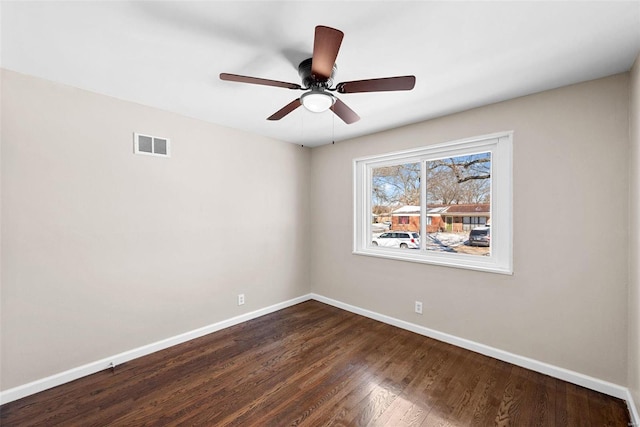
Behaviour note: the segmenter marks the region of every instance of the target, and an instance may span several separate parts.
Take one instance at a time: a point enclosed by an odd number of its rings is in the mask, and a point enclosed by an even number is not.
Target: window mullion
[[[373,175],[371,166],[367,166],[365,170],[366,177],[365,182],[367,182],[367,188],[363,196],[362,202],[364,206],[364,211],[368,218],[365,222],[365,226],[363,230],[364,234],[362,237],[364,246],[368,246],[370,243],[370,237],[372,233],[372,218],[371,214],[372,210],[372,177]]]
[[[420,249],[419,247],[420,253],[424,253],[427,236],[427,190],[427,182],[426,161],[422,160],[420,164],[421,171],[420,178]]]

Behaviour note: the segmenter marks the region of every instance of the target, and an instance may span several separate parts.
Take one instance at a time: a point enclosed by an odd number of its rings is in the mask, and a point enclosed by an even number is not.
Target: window
[[[510,274],[512,273],[512,132],[434,145],[412,150],[354,159],[354,253],[364,255]],[[398,231],[416,233],[414,237],[385,239],[377,226],[370,219],[391,218],[388,235]]]

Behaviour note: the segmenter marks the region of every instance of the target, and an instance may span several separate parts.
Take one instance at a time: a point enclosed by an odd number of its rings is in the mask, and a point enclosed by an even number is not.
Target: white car
[[[404,248],[419,249],[420,245],[420,240],[419,233],[415,232],[395,231],[390,231],[373,238],[372,246],[388,247],[395,248]]]

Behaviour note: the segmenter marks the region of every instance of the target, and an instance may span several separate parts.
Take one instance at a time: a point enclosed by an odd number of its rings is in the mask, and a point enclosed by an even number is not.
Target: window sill
[[[367,249],[352,250],[352,254],[360,255],[426,264],[448,267],[509,275],[513,275],[512,269],[498,265],[489,257],[479,257],[475,255],[454,254],[444,254],[440,255],[436,253],[422,254],[416,249],[383,249],[379,248],[371,249]]]

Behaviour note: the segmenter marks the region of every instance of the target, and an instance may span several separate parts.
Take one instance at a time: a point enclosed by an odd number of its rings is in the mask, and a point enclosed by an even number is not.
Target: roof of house
[[[457,204],[457,205],[449,205],[445,213],[450,214],[490,214],[490,204]]]
[[[428,207],[427,211],[427,215],[436,215],[445,214],[454,215],[458,214],[462,215],[465,214],[468,216],[475,214],[476,215],[486,214],[487,216],[490,212],[490,204],[466,204],[444,205],[437,205]],[[411,205],[407,205],[397,209],[392,212],[392,216],[397,216],[418,215],[420,212],[420,206]]]
[[[407,205],[397,209],[392,212],[392,215],[402,215],[415,214],[419,214],[420,212],[420,206],[411,205]]]

